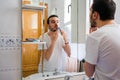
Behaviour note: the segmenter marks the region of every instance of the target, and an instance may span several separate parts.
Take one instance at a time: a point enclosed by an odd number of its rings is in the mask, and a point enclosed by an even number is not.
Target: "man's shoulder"
[[[41,34],[41,36],[47,36],[48,34],[48,32],[44,32],[46,33]]]
[[[48,35],[48,33],[46,32],[42,34],[41,34],[39,38],[41,39],[45,39]]]

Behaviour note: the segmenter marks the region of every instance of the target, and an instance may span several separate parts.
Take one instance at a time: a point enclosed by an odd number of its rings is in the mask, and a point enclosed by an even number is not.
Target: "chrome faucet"
[[[68,75],[66,76],[65,76],[64,80],[70,80],[70,76]]]
[[[54,71],[53,75],[58,75],[59,73],[56,67],[55,69],[55,73]]]

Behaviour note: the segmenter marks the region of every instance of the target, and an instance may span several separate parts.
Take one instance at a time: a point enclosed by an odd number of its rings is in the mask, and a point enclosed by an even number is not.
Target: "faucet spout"
[[[59,73],[56,68],[55,71],[53,74],[54,75],[58,75]]]

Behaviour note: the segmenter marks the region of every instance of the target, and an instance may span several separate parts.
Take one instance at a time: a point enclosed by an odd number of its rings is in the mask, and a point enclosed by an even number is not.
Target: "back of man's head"
[[[116,9],[116,5],[114,1],[112,0],[94,0],[93,2],[92,9],[93,11],[91,12],[95,12],[94,11],[98,12],[100,16],[100,20],[104,20],[102,21],[106,20],[110,20],[114,19]]]

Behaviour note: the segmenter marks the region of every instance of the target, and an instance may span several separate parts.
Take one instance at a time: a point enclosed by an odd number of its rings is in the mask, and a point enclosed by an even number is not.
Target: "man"
[[[94,76],[94,79],[97,80],[120,80],[120,40],[119,42],[120,36],[120,24],[119,26],[116,22],[115,24],[114,18],[116,9],[116,5],[113,0],[95,0],[90,10],[90,21],[92,25],[93,23],[95,27],[96,25],[99,29],[93,32],[88,36],[86,44],[86,54],[85,61],[86,61],[84,65],[85,71],[87,76],[90,77]]]
[[[57,71],[55,70],[60,71],[61,71],[63,70],[62,65],[62,58],[63,60],[62,55],[63,54],[62,49],[64,49],[64,51],[68,54],[66,55],[70,57],[71,53],[71,52],[68,40],[65,32],[59,28],[58,24],[59,22],[58,16],[56,15],[52,15],[50,16],[49,17],[47,21],[48,27],[49,27],[49,31],[43,34],[45,35],[42,35],[42,38],[39,38],[46,42],[46,47],[44,51],[45,56],[43,57],[45,58],[44,61],[44,71],[47,72],[52,71]],[[41,64],[40,62],[39,69],[39,73],[41,70]]]

